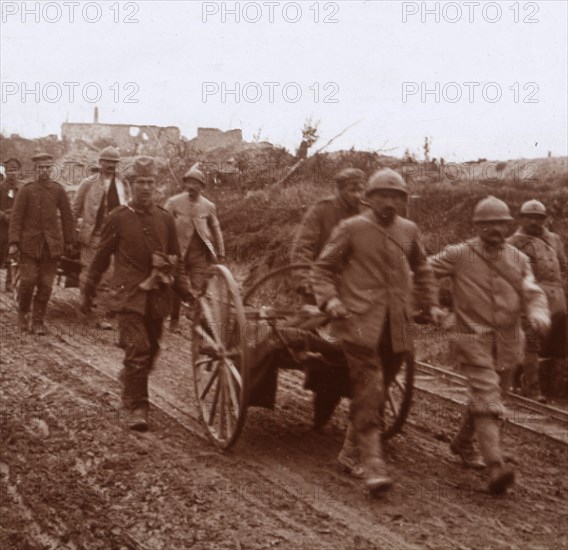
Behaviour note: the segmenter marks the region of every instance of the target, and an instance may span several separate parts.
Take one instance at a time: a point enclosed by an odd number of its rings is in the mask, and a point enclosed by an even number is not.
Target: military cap
[[[543,203],[537,200],[533,199],[526,202],[522,205],[520,211],[520,215],[538,215],[543,217],[547,216],[546,208]]]
[[[3,163],[6,168],[8,168],[8,165],[17,165],[15,166],[19,169],[21,168],[21,164],[19,160],[13,157],[12,157],[3,162]]]
[[[206,180],[204,175],[203,172],[198,169],[194,167],[192,167],[185,173],[183,177],[183,181],[185,181],[189,179],[194,179],[198,181],[203,185],[207,184],[206,183]]]
[[[32,161],[39,164],[48,164],[46,163],[52,164],[53,162],[53,156],[45,152],[38,152],[32,157]]]
[[[392,169],[387,168],[385,169],[381,169],[374,172],[369,179],[369,184],[365,194],[368,195],[376,191],[389,190],[394,190],[402,193],[408,196],[408,191],[406,183],[400,174]]]
[[[119,162],[120,158],[119,152],[114,146],[108,146],[101,150],[99,156],[99,160],[111,161],[115,162]]]
[[[144,156],[135,157],[132,176],[133,178],[146,177],[155,177],[157,174],[157,170],[155,162],[152,157]]]
[[[338,172],[334,178],[334,182],[342,184],[351,181],[360,181],[365,182],[366,178],[365,174],[362,170],[355,168],[344,168]]]
[[[506,221],[510,221],[513,219],[508,206],[505,202],[491,195],[478,202],[474,209],[473,218],[473,222]]]

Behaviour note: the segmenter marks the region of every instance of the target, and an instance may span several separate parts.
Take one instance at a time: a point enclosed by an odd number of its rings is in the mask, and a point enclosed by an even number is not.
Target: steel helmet
[[[185,181],[189,179],[194,179],[198,181],[203,185],[205,185],[206,181],[205,176],[202,171],[194,167],[192,167],[185,173],[183,177],[183,181]]]
[[[370,176],[368,186],[365,193],[367,196],[375,191],[386,190],[396,190],[408,196],[408,191],[406,183],[400,174],[389,168],[376,171]]]
[[[522,205],[520,211],[520,215],[539,215],[545,217],[547,216],[547,212],[544,204],[537,200],[533,199],[526,202]]]
[[[108,146],[101,151],[99,155],[99,160],[102,160],[115,162],[119,162],[120,158],[119,152],[116,148],[112,146]]]
[[[339,184],[344,184],[350,181],[360,181],[365,183],[366,178],[365,174],[362,170],[355,168],[349,167],[351,168],[345,168],[339,171],[334,178],[334,181]]]
[[[473,216],[473,222],[475,223],[479,222],[498,221],[511,221],[512,219],[509,208],[505,202],[493,196],[488,196],[477,203],[474,209]]]

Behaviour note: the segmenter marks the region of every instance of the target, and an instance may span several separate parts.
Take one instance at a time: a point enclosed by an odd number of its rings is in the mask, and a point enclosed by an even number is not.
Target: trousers
[[[44,318],[47,307],[52,291],[54,281],[57,271],[58,259],[50,257],[47,245],[45,242],[42,246],[39,256],[30,256],[25,254],[21,254],[20,261],[20,282],[18,300],[18,309],[19,313],[28,314],[33,301],[33,309],[32,316],[34,322],[42,322]]]
[[[148,386],[148,377],[154,366],[160,348],[159,343],[162,333],[163,318],[154,318],[147,314],[143,315],[131,312],[118,313],[119,343],[125,354],[122,370],[119,377],[122,383],[122,399],[124,407],[128,410],[147,409],[149,405]]]

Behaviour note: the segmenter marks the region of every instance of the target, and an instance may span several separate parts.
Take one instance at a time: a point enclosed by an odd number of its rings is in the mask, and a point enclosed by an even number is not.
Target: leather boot
[[[29,330],[29,320],[28,315],[27,313],[19,312],[18,315],[18,327],[21,333],[22,332],[28,332]]]
[[[488,486],[488,490],[490,494],[503,494],[514,481],[514,472],[505,466],[503,460],[500,448],[498,419],[488,416],[477,416],[475,419],[475,427],[482,455],[486,463],[488,464],[490,480]]]
[[[521,378],[523,393],[524,396],[535,400],[542,403],[546,402],[546,398],[542,395],[539,378],[539,360],[537,352],[526,352],[523,367],[523,374]]]
[[[353,477],[361,480],[364,476],[364,471],[360,462],[355,431],[350,421],[348,424],[343,446],[338,456],[337,461],[341,469]]]
[[[458,432],[450,444],[450,451],[455,455],[459,456],[465,466],[474,469],[483,469],[487,466],[474,447],[474,441],[475,429],[473,415],[467,407],[462,414],[461,424]]]
[[[381,445],[380,432],[378,428],[373,427],[357,433],[357,439],[361,462],[364,470],[364,480],[365,486],[373,496],[388,489],[394,484],[392,480],[388,475],[386,465],[382,457],[382,450]]]

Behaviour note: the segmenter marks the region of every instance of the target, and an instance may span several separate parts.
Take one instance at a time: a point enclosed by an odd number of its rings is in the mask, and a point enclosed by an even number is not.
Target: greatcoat
[[[421,307],[427,310],[438,303],[432,271],[426,260],[418,228],[411,220],[397,216],[389,227],[380,226],[373,211],[368,211],[362,214],[342,221],[336,228],[321,253],[313,269],[312,282],[318,304],[322,310],[331,298],[338,297],[351,314],[348,318],[338,320],[335,326],[338,337],[347,342],[375,350],[379,343],[387,315],[390,322],[392,352],[397,353],[413,350],[413,294]]]
[[[535,281],[528,257],[509,243],[489,248],[477,237],[460,244],[451,245],[428,259],[437,277],[449,276],[452,280],[457,334],[453,343],[456,362],[463,364],[485,367],[501,371],[511,368],[523,361],[524,336],[521,327],[521,318],[524,313],[529,317],[534,313],[549,313],[545,294]]]
[[[163,207],[174,216],[182,257],[187,252],[188,246],[194,234],[198,235],[203,241],[215,261],[220,256],[225,257],[224,242],[219,222],[216,213],[216,207],[211,201],[200,195],[195,203],[190,200],[186,191],[169,198]]]

